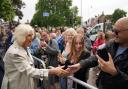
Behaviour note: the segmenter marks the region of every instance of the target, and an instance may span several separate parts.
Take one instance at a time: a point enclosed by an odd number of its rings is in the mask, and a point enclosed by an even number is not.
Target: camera
[[[109,57],[108,53],[107,48],[103,47],[104,48],[98,48],[97,51],[98,56],[99,56],[105,61],[109,61]]]

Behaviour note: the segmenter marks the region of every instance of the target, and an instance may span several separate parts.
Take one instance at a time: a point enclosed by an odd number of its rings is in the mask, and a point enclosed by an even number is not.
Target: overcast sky
[[[106,14],[111,14],[113,13],[115,9],[119,8],[122,9],[128,13],[128,0],[79,0],[73,0],[73,6],[77,6],[79,10],[78,16],[79,14],[81,17],[81,10],[82,12],[82,16],[84,21],[92,17],[99,15],[103,12]],[[23,0],[26,4],[25,8],[22,10],[24,15],[24,16],[21,22],[26,22],[28,18],[29,22],[32,18],[35,12],[35,4],[36,4],[38,0]],[[82,1],[82,5],[81,2],[81,1]],[[81,8],[82,6],[82,10]]]

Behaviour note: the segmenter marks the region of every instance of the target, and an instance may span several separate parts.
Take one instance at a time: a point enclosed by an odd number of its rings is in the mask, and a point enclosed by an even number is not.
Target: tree
[[[81,24],[80,23],[80,19],[77,19],[80,17],[77,16],[78,10],[79,9],[75,6],[71,8],[70,19],[70,24],[74,26],[75,25]]]
[[[11,0],[12,2],[12,4],[14,8],[16,16],[18,16],[20,20],[21,18],[22,20],[23,14],[21,10],[21,8],[25,6],[25,3],[21,0]]]
[[[0,18],[1,18],[6,21],[10,21],[9,22],[13,21],[14,17],[17,16],[21,19],[23,16],[21,9],[25,4],[21,1],[23,0],[1,0],[0,5]]]
[[[71,9],[72,4],[72,0],[39,0],[39,1],[36,5],[36,13],[34,15],[32,20],[31,21],[31,25],[46,26],[47,28],[48,24],[50,26],[63,26],[67,25],[68,26],[72,26],[75,19],[77,15],[78,11],[77,7],[72,7]],[[45,12],[49,13],[49,16],[43,16],[43,13]]]
[[[4,19],[6,21],[12,21],[15,15],[14,9],[12,5],[10,0],[2,0],[0,6],[0,18]]]
[[[125,11],[120,9],[116,9],[112,15],[112,23],[115,23],[118,19],[126,16],[127,12],[125,12]]]

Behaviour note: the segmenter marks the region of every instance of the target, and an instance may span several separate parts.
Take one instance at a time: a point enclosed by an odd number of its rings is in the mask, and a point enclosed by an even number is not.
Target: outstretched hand
[[[66,70],[67,71],[71,74],[72,74],[78,71],[81,67],[79,63],[69,66],[68,67]]]

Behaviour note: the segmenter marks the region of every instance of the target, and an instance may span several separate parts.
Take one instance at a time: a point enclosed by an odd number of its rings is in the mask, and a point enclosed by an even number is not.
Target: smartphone
[[[103,49],[99,49],[98,48],[97,53],[104,61],[108,61],[109,59],[109,57],[108,52],[106,48],[101,48]]]
[[[66,60],[65,63],[64,67],[63,68],[64,70],[68,68],[69,64],[70,66],[71,64],[70,60]]]

